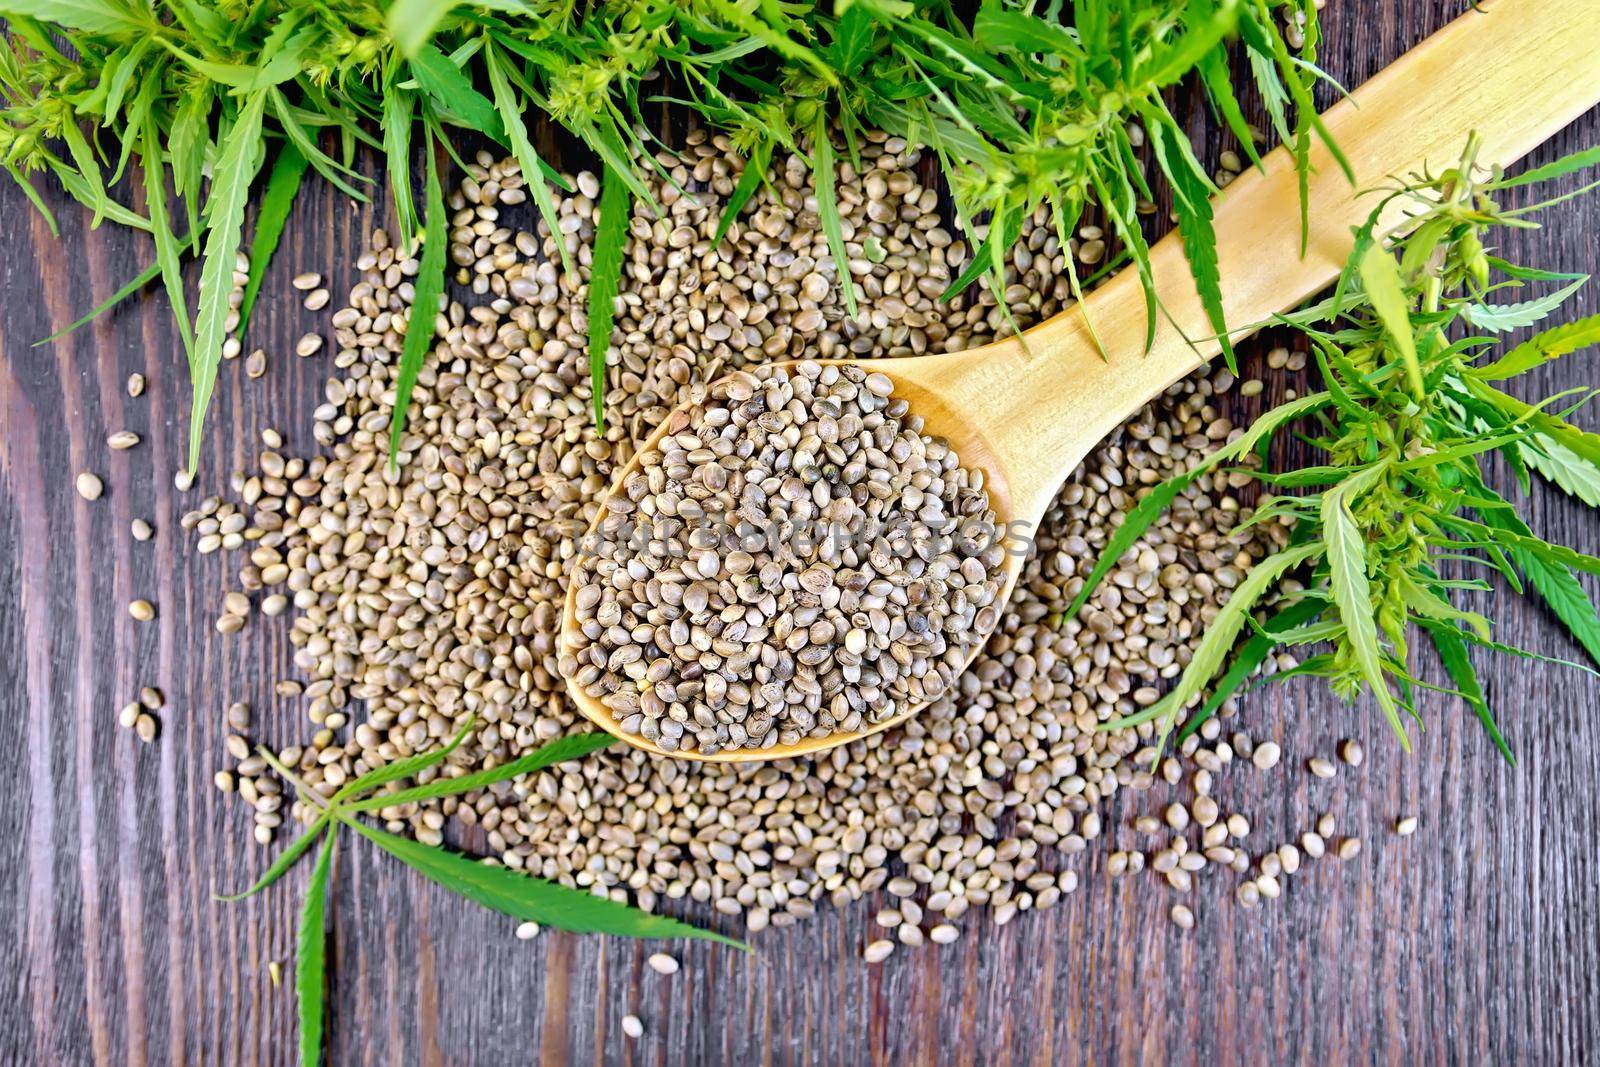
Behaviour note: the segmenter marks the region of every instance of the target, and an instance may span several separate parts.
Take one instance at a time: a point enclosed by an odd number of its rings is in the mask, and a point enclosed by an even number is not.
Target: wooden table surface
[[[1171,897],[1148,879],[1107,882],[1104,845],[1084,855],[1083,888],[1055,909],[998,928],[974,914],[956,946],[902,952],[876,968],[859,961],[875,907],[867,903],[759,936],[753,957],[703,945],[678,947],[684,972],[664,981],[643,965],[651,945],[549,934],[519,943],[509,921],[433,888],[365,846],[341,851],[332,916],[332,1063],[887,1063],[1040,1064],[1115,1061],[1593,1062],[1600,1034],[1600,682],[1563,669],[1498,659],[1486,683],[1521,762],[1507,767],[1457,700],[1427,700],[1427,732],[1410,758],[1399,753],[1372,707],[1345,707],[1311,684],[1254,693],[1241,716],[1256,736],[1279,735],[1296,767],[1275,775],[1224,775],[1221,796],[1279,834],[1306,826],[1332,794],[1340,825],[1365,827],[1369,846],[1356,863],[1318,863],[1269,908],[1237,908],[1220,879],[1202,883],[1196,930],[1182,934],[1164,917]],[[243,905],[211,900],[265,867],[238,802],[215,792],[225,702],[251,696],[270,739],[300,731],[300,708],[270,698],[270,681],[290,671],[286,626],[255,624],[246,639],[220,639],[211,625],[228,577],[221,558],[196,556],[175,526],[185,501],[172,486],[188,410],[186,374],[163,297],[152,293],[51,347],[30,347],[117,287],[148,260],[147,240],[111,227],[96,230],[58,191],[59,242],[7,181],[0,208],[12,224],[0,305],[0,815],[0,1063],[290,1063],[295,1053],[292,985],[269,983],[269,960],[291,972],[296,914],[308,867]],[[279,357],[260,384],[225,366],[209,426],[210,458],[198,488],[214,490],[265,425],[306,449],[322,362]],[[286,354],[305,323],[286,283],[298,266],[346,263],[374,217],[316,181],[292,219],[251,330],[255,342]],[[1324,66],[1355,85],[1467,5],[1457,0],[1332,0]],[[1600,241],[1600,193],[1549,211],[1544,230],[1507,241],[1512,255],[1551,269],[1594,270]],[[1503,639],[1562,655],[1581,655],[1543,611],[1501,592],[1494,597]],[[1539,490],[1527,506],[1536,529],[1588,551],[1600,551],[1600,523],[1557,494]],[[1352,734],[1366,741],[1366,767],[1314,792],[1298,761]],[[144,746],[114,720],[140,684],[159,684],[170,698],[160,742]],[[1592,357],[1573,356],[1535,377],[1543,390],[1594,383]],[[1600,113],[1592,113],[1540,152],[1539,159],[1600,141]],[[83,468],[106,478],[107,498],[88,505],[71,488]],[[141,595],[160,604],[158,623],[131,624],[123,605]],[[109,454],[105,434],[128,426],[146,437],[139,450]],[[619,1028],[625,1011],[645,1017],[649,1036],[629,1046]],[[1404,842],[1387,829],[1400,812],[1418,813],[1422,830]],[[154,517],[157,539],[139,546],[126,533],[132,517]],[[150,378],[146,398],[130,403],[123,382],[136,369]],[[1593,289],[1571,306],[1594,313]]]

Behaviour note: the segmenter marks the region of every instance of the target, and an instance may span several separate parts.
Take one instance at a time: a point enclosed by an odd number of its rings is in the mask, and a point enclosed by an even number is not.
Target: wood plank
[[[1042,1064],[1141,1060],[1584,1062],[1600,1044],[1600,742],[1595,681],[1555,668],[1497,660],[1487,678],[1521,762],[1508,768],[1456,701],[1432,699],[1418,753],[1402,757],[1371,709],[1342,707],[1311,684],[1265,690],[1249,699],[1244,721],[1302,755],[1350,734],[1365,740],[1369,762],[1332,791],[1301,773],[1225,776],[1219,791],[1265,826],[1296,827],[1330,803],[1341,824],[1371,828],[1359,862],[1318,864],[1276,906],[1246,913],[1211,888],[1198,896],[1199,927],[1184,937],[1166,921],[1167,895],[1104,879],[1104,847],[1090,849],[1082,889],[1056,909],[997,929],[972,916],[958,945],[901,953],[875,969],[860,963],[873,903],[760,935],[754,958],[703,945],[682,946],[683,973],[665,981],[643,965],[649,946],[552,935],[518,943],[507,921],[434,889],[364,847],[341,854],[333,913],[333,1063],[899,1063]],[[187,419],[187,376],[162,297],[151,295],[50,348],[30,347],[143,266],[147,243],[65,206],[57,242],[8,183],[0,201],[13,223],[13,251],[0,266],[0,623],[0,750],[12,755],[0,785],[0,896],[9,906],[0,946],[0,1061],[68,1064],[289,1063],[295,1054],[293,990],[268,983],[267,961],[291,963],[298,894],[309,871],[245,904],[219,905],[210,894],[241,885],[264,864],[237,808],[209,784],[221,760],[221,707],[251,695],[268,736],[288,736],[301,712],[268,694],[291,658],[283,627],[254,626],[247,640],[220,640],[210,623],[230,576],[221,560],[188,552],[174,521],[186,503],[172,487]],[[214,451],[201,490],[218,487],[265,425],[283,430],[291,448],[310,449],[309,400],[321,389],[321,363],[292,357],[293,340],[313,321],[291,298],[287,281],[299,266],[345,264],[375,216],[316,181],[292,218],[251,333],[274,357],[261,384],[224,368],[207,438]],[[1464,6],[1336,0],[1325,13],[1327,68],[1356,85]],[[1552,268],[1585,270],[1600,236],[1600,199],[1590,195],[1551,210],[1544,230],[1507,240],[1508,252]],[[1588,551],[1600,551],[1600,529],[1583,510],[1553,493],[1537,493],[1528,505],[1535,528]],[[1506,640],[1545,650],[1574,652],[1542,610],[1500,593],[1493,598]],[[117,710],[140,684],[159,684],[170,697],[160,742],[144,747],[114,724]],[[1577,357],[1540,370],[1531,386],[1548,391],[1594,381]],[[1600,115],[1592,114],[1538,153],[1538,161],[1600,140]],[[73,473],[87,467],[107,478],[107,498],[89,506],[71,490]],[[120,606],[142,594],[160,605],[158,622],[131,628]],[[1423,830],[1404,844],[1381,831],[1402,810],[1421,813]],[[104,435],[127,426],[146,437],[140,450],[107,457]],[[125,533],[135,515],[157,520],[157,540],[134,545]],[[646,1019],[649,1037],[629,1047],[619,1025],[628,1010]],[[130,402],[122,384],[133,369],[150,378],[146,397]],[[1192,103],[1181,116],[1200,131],[1205,108]],[[1573,313],[1595,313],[1597,296],[1583,293]]]

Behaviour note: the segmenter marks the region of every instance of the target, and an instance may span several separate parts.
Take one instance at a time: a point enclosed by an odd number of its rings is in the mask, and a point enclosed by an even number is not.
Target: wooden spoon
[[[1301,255],[1297,180],[1290,157],[1281,147],[1232,183],[1214,204],[1222,292],[1227,323],[1244,329],[1303,302],[1335,279],[1352,246],[1352,228],[1364,222],[1376,201],[1356,193],[1426,169],[1435,173],[1456,163],[1470,131],[1481,137],[1480,166],[1509,165],[1600,101],[1600,4],[1567,0],[1485,0],[1367,82],[1323,116],[1328,129],[1351,163],[1357,182],[1348,182],[1322,144],[1315,147],[1309,190],[1310,243]],[[1136,271],[1127,268],[1086,297],[1087,313],[1111,358],[1103,358],[1090,337],[1083,308],[1072,308],[1026,332],[1026,348],[1016,337],[958,353],[861,361],[866,368],[891,376],[895,389],[926,422],[925,432],[949,439],[964,466],[983,468],[992,505],[1000,519],[1035,529],[1062,483],[1094,446],[1147,402],[1219,352],[1175,233],[1152,247],[1152,271],[1170,320],[1160,322],[1152,349],[1142,352],[1146,328],[1144,299]],[[769,760],[816,753],[898,724],[922,709],[918,705],[860,731],[817,737],[759,750],[665,752],[648,740],[622,732],[610,709],[569,680],[570,697],[590,720],[633,746],[662,755],[717,761]],[[562,638],[580,642],[573,585],[568,590]],[[665,419],[614,483],[619,486],[638,466],[640,454],[655,447],[669,419]],[[1024,559],[1009,553],[1001,602],[1010,597]]]

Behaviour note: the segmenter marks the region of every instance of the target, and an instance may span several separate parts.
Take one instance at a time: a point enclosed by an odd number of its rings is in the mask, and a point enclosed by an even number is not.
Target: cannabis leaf
[[[1106,728],[1160,720],[1167,731],[1192,704],[1184,735],[1197,728],[1278,649],[1323,643],[1332,647],[1276,677],[1320,675],[1344,698],[1370,693],[1403,746],[1410,745],[1401,711],[1417,716],[1406,656],[1412,632],[1426,633],[1459,695],[1507,759],[1511,754],[1472,664],[1473,649],[1548,659],[1492,640],[1490,619],[1456,605],[1461,590],[1488,588],[1483,580],[1443,576],[1446,568],[1488,570],[1541,600],[1600,665],[1600,614],[1578,575],[1600,573],[1600,558],[1542,539],[1485,480],[1480,457],[1498,450],[1518,474],[1531,468],[1590,506],[1600,505],[1600,437],[1568,422],[1582,403],[1555,414],[1556,396],[1533,404],[1491,387],[1600,340],[1600,325],[1592,318],[1555,326],[1502,353],[1481,328],[1532,323],[1557,309],[1574,285],[1517,305],[1487,305],[1483,294],[1501,285],[1580,278],[1513,265],[1484,254],[1485,237],[1495,226],[1531,226],[1525,212],[1500,209],[1495,194],[1530,182],[1475,169],[1476,139],[1469,139],[1458,166],[1442,177],[1419,176],[1381,201],[1361,228],[1333,296],[1280,320],[1303,333],[1323,379],[1324,391],[1266,412],[1246,433],[1186,471],[1148,490],[1111,539],[1065,615],[1078,611],[1110,568],[1200,474],[1292,433],[1322,454],[1303,467],[1261,475],[1264,485],[1283,493],[1261,500],[1252,522],[1286,520],[1295,530],[1286,547],[1257,563],[1210,625],[1173,689],[1155,704]],[[1396,197],[1405,200],[1407,223],[1397,235],[1378,232],[1378,217]],[[1600,154],[1589,150],[1533,172],[1554,177],[1600,162]],[[1232,652],[1232,661],[1204,700],[1200,699]],[[1247,621],[1253,635],[1232,651]],[[1268,587],[1293,573],[1295,586]],[[1266,622],[1252,622],[1250,613],[1269,610]]]
[[[475,727],[470,718],[446,744],[377,767],[345,785],[329,800],[314,793],[268,749],[259,750],[263,759],[295,787],[304,806],[319,813],[310,826],[277,857],[265,874],[243,893],[217,898],[233,902],[263,890],[281,878],[319,840],[323,844],[302,906],[296,961],[296,984],[300,1026],[300,1056],[303,1067],[313,1067],[320,1062],[326,987],[325,931],[327,906],[338,827],[347,828],[433,882],[466,899],[513,917],[577,933],[605,933],[630,937],[684,937],[704,939],[747,950],[747,945],[713,931],[615,902],[605,896],[556,883],[383,831],[366,823],[360,816],[436,798],[470,793],[596,752],[615,741],[608,733],[594,732],[563,737],[506,764],[458,776],[439,775],[437,771]],[[389,787],[411,779],[418,784],[390,791]]]
[[[596,429],[603,434],[606,385],[606,360],[610,346],[616,299],[619,289],[632,205],[631,190],[618,172],[608,166],[604,171],[601,193],[600,213],[594,241],[588,293],[588,353],[591,376],[592,402]]]
[[[673,104],[728,140],[749,161],[719,224],[719,241],[772,166],[802,161],[812,169],[816,210],[847,311],[860,310],[849,263],[866,252],[838,195],[839,174],[861,162],[860,140],[869,127],[934,151],[943,162],[959,225],[979,251],[960,272],[949,298],[981,283],[1003,299],[1005,255],[1041,209],[1054,213],[1063,244],[1095,202],[1138,270],[1155,328],[1154,280],[1138,211],[1156,196],[1147,165],[1173,189],[1190,270],[1213,329],[1225,338],[1207,179],[1162,93],[1193,72],[1253,160],[1260,155],[1242,115],[1252,86],[1304,176],[1313,137],[1326,137],[1312,103],[1317,25],[1313,0],[1088,0],[1037,7],[1004,0],[958,6],[897,0],[580,4],[557,0],[258,1],[244,8],[211,0],[152,5],[122,0],[0,0],[10,31],[0,48],[0,162],[53,228],[54,219],[29,178],[47,171],[94,216],[150,232],[174,314],[194,351],[191,465],[198,460],[199,427],[215,382],[235,264],[222,254],[243,247],[244,206],[263,159],[272,158],[238,328],[244,329],[290,202],[308,169],[356,201],[368,196],[354,153],[367,146],[382,150],[400,251],[410,254],[420,234],[414,149],[433,150],[449,125],[477,131],[512,151],[567,275],[577,271],[547,183],[563,184],[536,153],[526,115],[549,116],[601,160],[608,180],[652,208],[649,178],[672,179],[643,113],[658,85],[674,85]],[[189,236],[176,238],[163,204],[147,220],[111,195],[127,165],[159,171],[164,163]],[[189,337],[173,251],[206,249],[193,339]],[[1286,45],[1278,20],[1290,10],[1305,19],[1307,45],[1297,54]],[[1151,132],[1155,159],[1141,159],[1128,131],[1137,124]],[[436,259],[415,280],[419,291],[435,285]],[[1230,41],[1246,54],[1235,84]],[[143,281],[96,307],[97,313],[137,291]],[[417,352],[395,384],[404,394]],[[596,307],[607,288],[590,282]],[[1079,290],[1070,255],[1068,284]]]

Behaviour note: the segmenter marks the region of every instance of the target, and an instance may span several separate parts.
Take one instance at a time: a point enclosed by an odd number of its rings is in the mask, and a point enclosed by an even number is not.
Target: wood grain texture
[[[1326,809],[1369,841],[1359,862],[1314,864],[1272,908],[1242,911],[1211,881],[1194,901],[1201,923],[1183,936],[1164,917],[1172,899],[1146,882],[1106,882],[1102,847],[1086,853],[1082,889],[1056,909],[996,929],[972,916],[958,945],[902,953],[873,969],[859,962],[874,908],[869,903],[760,935],[754,957],[704,945],[675,947],[684,971],[664,980],[643,965],[651,945],[551,935],[519,943],[506,920],[434,889],[364,846],[341,852],[332,905],[331,1061],[339,1064],[798,1063],[1036,1064],[1122,1062],[1587,1062],[1600,1045],[1600,684],[1565,670],[1497,661],[1487,683],[1521,763],[1508,768],[1458,701],[1432,698],[1417,754],[1402,757],[1370,708],[1344,708],[1312,684],[1258,692],[1242,714],[1254,734],[1279,738],[1295,762],[1352,734],[1366,741],[1368,764],[1329,787],[1299,770],[1223,775],[1218,792],[1265,830],[1297,830]],[[290,1063],[295,1048],[292,988],[269,984],[267,961],[291,962],[298,894],[310,870],[241,905],[216,904],[210,894],[242,885],[266,864],[238,806],[209,784],[222,759],[221,710],[230,699],[252,698],[268,738],[299,731],[301,710],[271,698],[271,683],[290,668],[286,627],[255,622],[242,638],[221,639],[210,626],[231,576],[220,558],[196,556],[176,534],[184,499],[172,487],[187,420],[187,378],[162,297],[150,295],[49,348],[30,347],[144,266],[148,243],[125,230],[88,230],[86,213],[64,205],[58,242],[9,184],[0,193],[13,236],[0,279],[0,749],[8,763],[0,785],[0,1062],[49,1064]],[[274,358],[260,383],[225,364],[207,438],[213,450],[197,493],[219,487],[263,426],[279,427],[294,450],[312,447],[307,413],[325,366],[290,355],[294,339],[317,320],[291,299],[289,276],[346,262],[374,215],[316,182],[290,223],[251,332]],[[1442,0],[1332,0],[1324,65],[1354,85],[1466,6]],[[1544,230],[1507,241],[1509,251],[1555,269],[1595,270],[1600,198],[1589,195],[1549,212]],[[1600,551],[1600,523],[1555,493],[1537,492],[1528,506],[1535,528],[1590,552]],[[1509,640],[1565,655],[1576,651],[1542,611],[1500,591],[1494,609]],[[144,746],[114,724],[118,707],[143,683],[168,693],[160,742]],[[1534,389],[1590,384],[1593,364],[1576,357],[1543,369]],[[1538,153],[1536,161],[1600,140],[1600,114],[1591,114]],[[107,497],[89,505],[72,492],[73,473],[87,468],[106,478]],[[157,623],[133,625],[122,606],[141,595],[160,606]],[[1386,831],[1399,812],[1419,813],[1423,830],[1404,843]],[[104,435],[128,427],[146,438],[138,450],[109,453]],[[619,1022],[629,1010],[646,1020],[647,1039],[628,1045]],[[126,526],[139,515],[157,524],[154,543],[133,543]],[[128,400],[123,381],[135,369],[151,379],[144,399]],[[1208,122],[1198,101],[1182,114],[1198,133]],[[1598,311],[1591,291],[1572,310]]]

